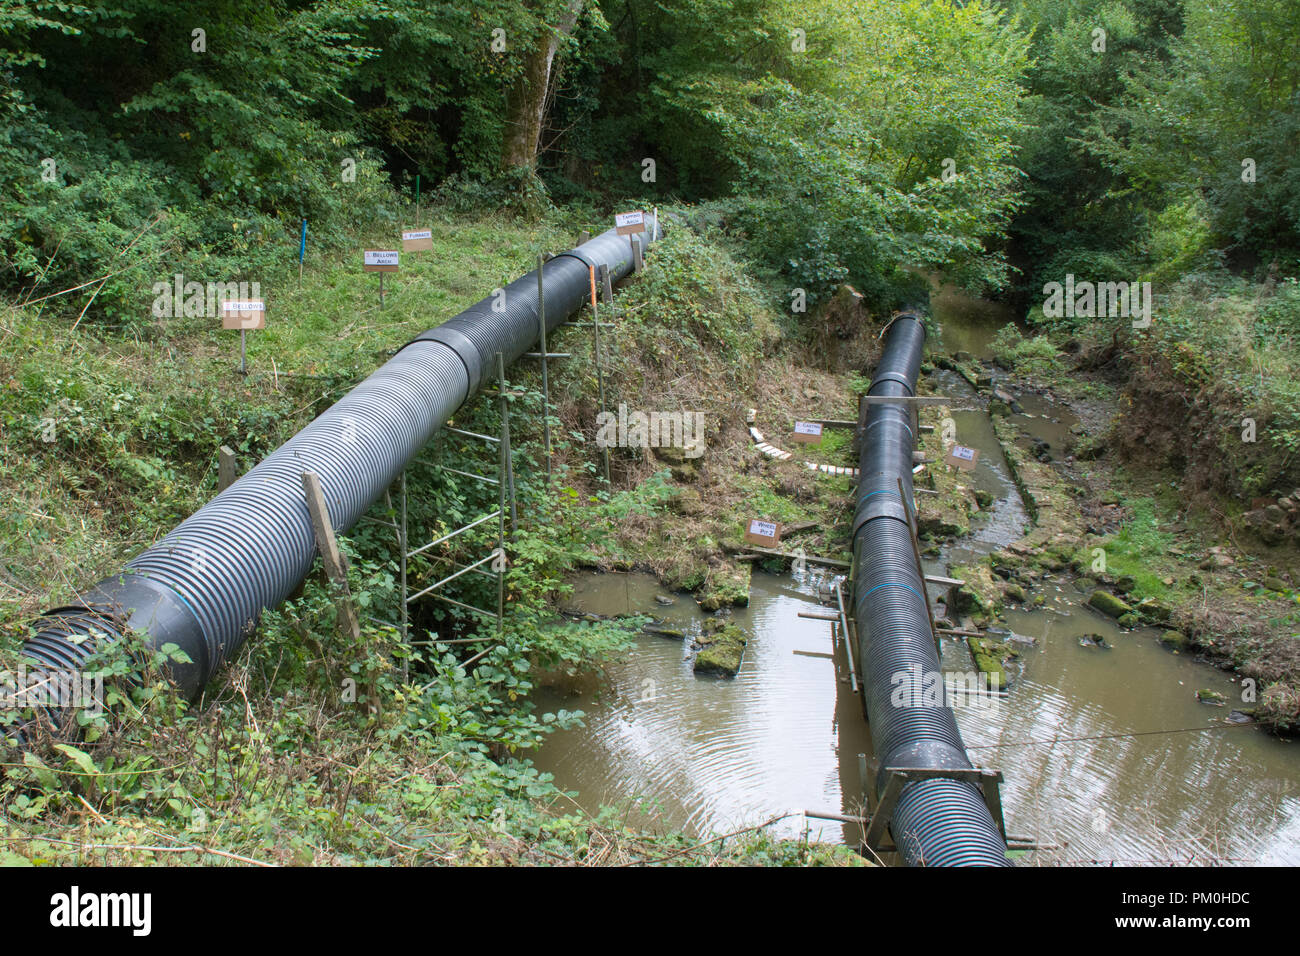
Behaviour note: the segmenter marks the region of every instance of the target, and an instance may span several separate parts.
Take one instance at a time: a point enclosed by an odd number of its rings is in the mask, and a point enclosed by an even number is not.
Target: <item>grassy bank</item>
[[[105,717],[86,720],[84,741],[23,754],[7,748],[0,790],[0,860],[9,863],[720,863],[849,863],[850,854],[766,838],[762,826],[719,840],[631,830],[618,814],[583,814],[525,759],[549,730],[581,715],[537,712],[528,696],[541,671],[590,669],[627,646],[635,622],[583,623],[556,619],[552,604],[570,567],[603,559],[610,541],[631,526],[652,526],[670,494],[643,461],[621,470],[611,490],[592,478],[592,366],[577,360],[558,369],[553,386],[566,428],[557,428],[557,478],[548,492],[540,475],[541,403],[534,371],[517,371],[514,427],[522,520],[507,578],[510,612],[502,645],[468,668],[472,650],[401,647],[392,630],[368,618],[392,619],[396,603],[395,544],[380,525],[360,526],[343,541],[352,558],[352,588],[366,620],[356,647],[338,638],[331,595],[315,574],[300,596],[264,616],[255,635],[193,706],[181,706],[158,675],[163,663],[123,648],[99,662],[121,680]],[[392,245],[388,228],[357,231],[356,246],[309,257],[301,290],[291,269],[263,283],[270,327],[249,335],[250,376],[237,375],[238,339],[210,318],[152,319],[101,329],[50,302],[0,312],[0,491],[14,504],[0,515],[0,664],[13,668],[30,620],[113,571],[215,493],[217,447],[234,447],[245,470],[313,418],[409,339],[532,267],[539,251],[567,248],[584,222],[560,214],[541,224],[433,214],[435,250],[405,257],[380,310],[375,276],[361,274],[359,249]],[[683,272],[692,260],[721,250],[684,245],[620,294],[619,383],[628,369],[643,371],[647,393],[674,371],[697,374],[699,357],[718,363],[741,356],[742,307],[712,299],[702,276]],[[418,467],[411,472],[412,524],[433,538],[489,503],[463,484]],[[491,544],[470,533],[411,567],[417,584]],[[479,623],[457,611],[422,609],[416,621],[445,638],[483,636]],[[473,403],[456,420],[473,430],[495,430],[495,411]],[[463,469],[491,466],[449,446],[442,452]],[[649,341],[664,345],[663,365],[640,365]],[[580,333],[569,329],[553,347],[578,350]]]

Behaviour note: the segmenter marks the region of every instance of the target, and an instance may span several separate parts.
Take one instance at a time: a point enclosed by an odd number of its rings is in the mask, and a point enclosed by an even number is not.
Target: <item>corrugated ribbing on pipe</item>
[[[300,478],[305,470],[318,474],[334,529],[346,532],[381,495],[411,458],[494,371],[497,351],[510,364],[539,339],[535,270],[506,287],[505,311],[494,311],[492,295],[437,328],[421,334],[342,399],[152,547],[129,562],[123,572],[99,583],[71,606],[53,609],[33,625],[36,633],[25,645],[22,653],[41,672],[77,671],[100,642],[116,640],[129,629],[144,634],[150,647],[177,644],[194,662],[173,667],[173,678],[188,697],[195,697],[216,671],[250,635],[262,611],[276,606],[292,593],[310,569],[317,551]],[[631,240],[610,230],[544,264],[547,328],[565,321],[588,299],[591,266],[607,265],[614,281],[625,277],[632,269]],[[663,234],[653,217],[647,216],[646,242]]]
[[[946,701],[934,703],[934,680],[942,687],[939,661],[924,600],[924,586],[917,569],[904,501],[910,508],[913,496],[911,469],[915,419],[907,402],[870,404],[861,441],[860,480],[854,523],[854,597],[865,706],[880,770],[876,793],[883,792],[886,768],[971,768],[953,713]],[[953,780],[936,779],[905,784],[891,819],[891,833],[908,865],[1007,865],[1005,843],[976,786]],[[868,395],[902,397],[913,395],[925,336],[921,319],[904,315],[893,323]]]

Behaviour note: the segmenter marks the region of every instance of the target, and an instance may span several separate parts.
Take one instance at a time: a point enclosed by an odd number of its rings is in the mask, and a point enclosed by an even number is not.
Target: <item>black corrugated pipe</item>
[[[935,691],[927,679],[939,680],[940,664],[924,601],[924,586],[917,569],[905,507],[912,508],[912,458],[915,420],[910,402],[869,403],[860,444],[860,478],[854,522],[854,598],[864,702],[880,772],[876,782],[878,796],[884,789],[887,768],[971,768],[953,713],[946,701],[934,703]],[[908,866],[1008,865],[1005,842],[975,785],[950,779],[932,779],[905,784],[890,820],[894,840]],[[903,312],[891,325],[868,395],[884,397],[913,396],[926,333],[920,316]]]
[[[268,457],[153,546],[129,562],[124,571],[99,583],[70,606],[55,608],[38,621],[22,652],[37,673],[78,674],[101,641],[115,641],[129,629],[144,635],[149,648],[175,643],[193,662],[172,667],[172,677],[186,697],[194,699],[218,669],[252,633],[261,612],[282,603],[308,574],[317,551],[300,478],[305,470],[318,474],[334,529],[345,532],[366,512],[418,451],[495,370],[495,353],[511,364],[539,339],[536,270],[507,285],[504,297],[491,296],[408,343],[395,356]],[[574,315],[590,295],[590,267],[608,266],[612,282],[632,272],[632,240],[611,230],[543,264],[547,331]],[[642,242],[657,239],[664,233],[649,214]]]

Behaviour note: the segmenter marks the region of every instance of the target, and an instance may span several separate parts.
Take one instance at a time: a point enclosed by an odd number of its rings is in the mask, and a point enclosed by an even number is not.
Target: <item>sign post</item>
[[[769,548],[774,547],[779,543],[782,527],[780,523],[767,521],[762,519],[751,519],[748,524],[744,539],[745,543]]]
[[[644,214],[641,210],[615,214],[617,235],[629,235],[645,232]]]
[[[944,458],[946,463],[964,471],[973,471],[978,461],[980,451],[976,449],[956,444],[952,444]]]
[[[403,230],[401,234],[402,246],[402,251],[410,252],[431,250],[433,246],[431,229],[417,229]]]
[[[795,421],[792,442],[813,445],[820,445],[823,433],[823,423]]]
[[[301,232],[299,256],[299,288],[301,288],[307,236],[307,219],[302,220]]]
[[[260,299],[250,299],[248,300],[227,300],[222,302],[221,306],[223,329],[240,331],[241,352],[240,375],[247,375],[246,346],[246,331],[250,329],[265,329],[266,310],[264,300]]]
[[[379,294],[381,308],[384,307],[384,274],[388,272],[397,272],[399,267],[399,251],[393,250],[364,250],[363,255],[363,270],[367,272],[380,272]]]

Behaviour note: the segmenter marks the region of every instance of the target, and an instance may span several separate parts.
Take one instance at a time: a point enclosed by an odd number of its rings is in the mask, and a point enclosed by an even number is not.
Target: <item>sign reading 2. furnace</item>
[[[266,311],[264,299],[250,299],[248,300],[228,300],[221,303],[223,330],[233,330],[265,329],[266,324]]]
[[[617,235],[628,235],[645,232],[645,219],[643,211],[631,211],[633,212],[618,213],[615,217]]]
[[[402,251],[421,251],[433,249],[432,234],[431,229],[417,229],[415,230],[405,230],[401,232],[402,244]]]
[[[795,421],[792,438],[793,442],[814,445],[820,444],[823,433],[823,427],[822,423]]]
[[[752,519],[749,523],[744,538],[745,543],[768,547],[774,547],[779,541],[782,528],[780,523],[757,519]]]
[[[395,250],[386,251],[372,250],[364,250],[363,255],[363,270],[369,272],[397,272],[399,267],[399,251]]]

